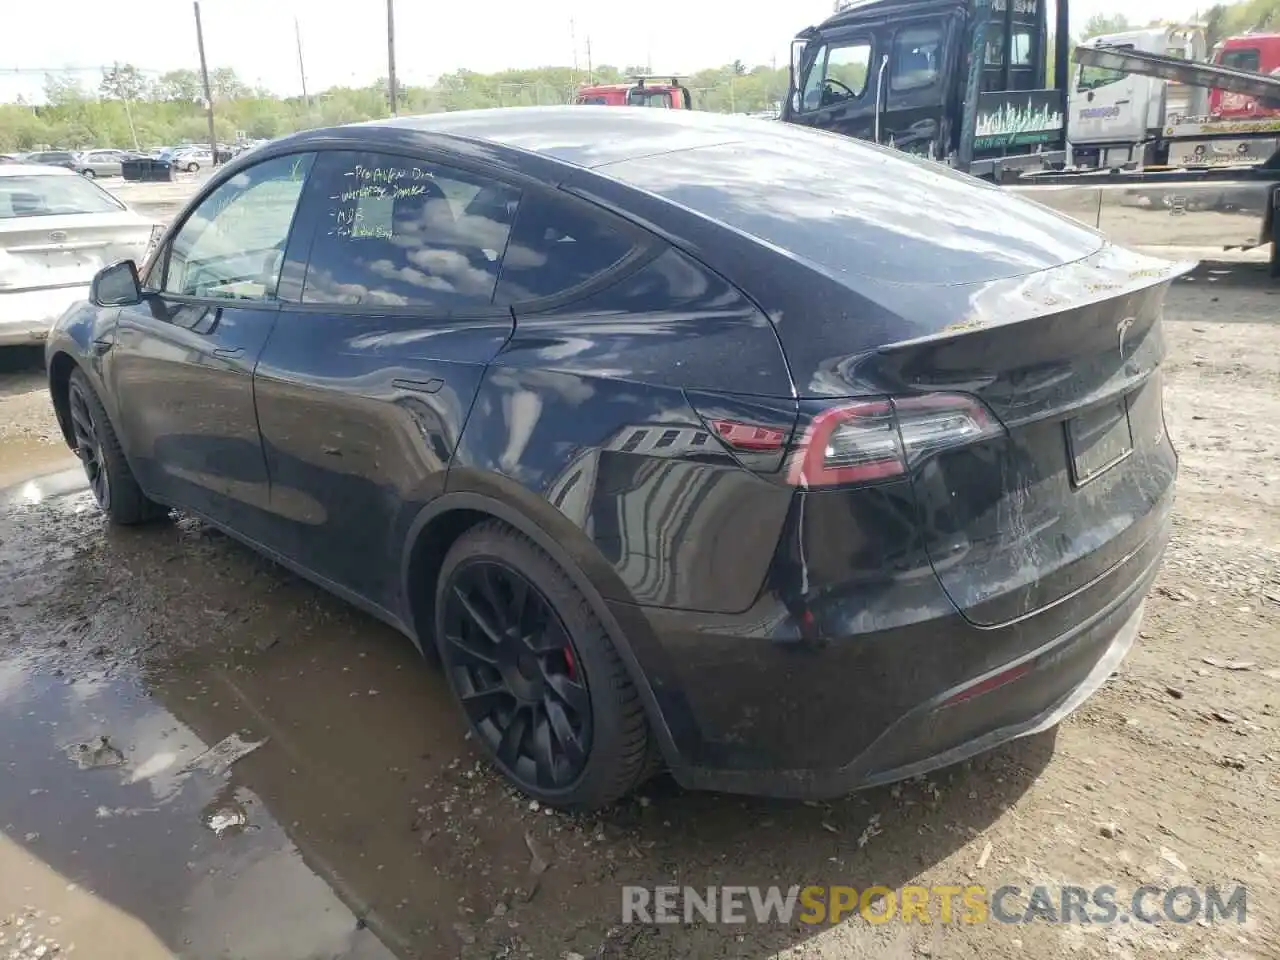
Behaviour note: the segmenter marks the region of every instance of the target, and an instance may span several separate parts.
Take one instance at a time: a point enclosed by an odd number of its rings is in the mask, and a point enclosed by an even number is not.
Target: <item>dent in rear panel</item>
[[[926,463],[913,478],[936,572],[946,591],[971,621],[981,624],[1003,623],[1038,609],[1089,584],[1124,559],[1160,529],[1171,507],[1177,460],[1162,424],[1159,377],[1153,377],[1128,397],[1134,449],[1127,459],[1079,486],[1072,480],[1063,419],[1048,419],[1024,425],[1011,435],[942,455]]]

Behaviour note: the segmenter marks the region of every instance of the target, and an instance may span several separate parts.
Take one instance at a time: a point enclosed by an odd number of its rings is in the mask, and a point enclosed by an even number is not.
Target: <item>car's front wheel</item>
[[[526,536],[499,521],[489,521],[468,530],[448,551],[437,583],[435,635],[448,681],[462,706],[471,730],[503,774],[524,793],[549,805],[572,809],[595,809],[615,801],[640,784],[652,772],[654,757],[650,731],[637,691],[606,630],[586,598],[555,562]]]
[[[96,179],[96,174],[94,170],[90,168],[87,168],[81,171],[82,175],[90,179]]]
[[[197,162],[191,161],[186,167],[187,172],[192,173],[197,173],[200,167]]]
[[[69,377],[68,406],[77,454],[82,463],[92,492],[99,506],[112,522],[122,525],[135,525],[165,515],[167,510],[146,497],[137,483],[124,455],[118,439],[100,399],[82,371],[77,369]]]

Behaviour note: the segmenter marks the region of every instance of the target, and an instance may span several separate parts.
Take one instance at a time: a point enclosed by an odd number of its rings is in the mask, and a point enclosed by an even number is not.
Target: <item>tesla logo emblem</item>
[[[66,232],[58,230],[59,231],[52,231],[49,235],[50,241],[56,243],[64,243],[69,238]]]
[[[1124,351],[1124,343],[1127,332],[1134,322],[1134,317],[1126,317],[1119,321],[1117,325],[1118,341],[1118,348],[1122,358]]]

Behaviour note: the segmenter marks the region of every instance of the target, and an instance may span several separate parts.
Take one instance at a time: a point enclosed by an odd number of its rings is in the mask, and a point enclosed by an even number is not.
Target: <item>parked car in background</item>
[[[0,154],[0,163],[12,163],[21,162],[23,158],[19,155],[11,154]]]
[[[91,178],[117,176],[121,175],[123,161],[138,156],[132,152],[114,149],[98,149],[81,153],[75,169],[83,175]]]
[[[104,266],[122,259],[138,259],[147,253],[155,225],[132,210],[104,190],[68,169],[53,165],[5,164],[0,165],[0,346],[42,342],[54,321],[74,302],[86,297],[93,275]]]
[[[208,146],[190,146],[177,149],[170,154],[167,158],[175,169],[191,173],[197,172],[203,167],[213,167],[213,154]]]
[[[518,788],[548,804],[591,808],[616,800],[665,762],[686,787],[820,797],[917,775],[1056,724],[1103,683],[1134,643],[1170,530],[1177,457],[1162,421],[1163,299],[1182,266],[1115,247],[1094,229],[928,160],[789,124],[676,110],[561,107],[446,113],[313,131],[274,141],[215,174],[176,218],[148,263],[111,265],[95,278],[92,301],[64,314],[45,347],[54,409],[103,512],[120,525],[166,516],[171,506],[201,517],[397,627],[439,658],[475,740]]]
[[[29,154],[25,157],[26,162],[58,166],[74,170],[78,162],[78,154],[71,151],[42,151]]]

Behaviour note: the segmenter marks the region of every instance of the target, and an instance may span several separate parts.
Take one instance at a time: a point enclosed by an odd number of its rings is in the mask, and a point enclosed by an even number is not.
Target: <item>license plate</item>
[[[1074,484],[1082,485],[1102,474],[1129,456],[1134,446],[1126,401],[1122,400],[1096,409],[1067,421],[1065,428]]]
[[[61,283],[88,282],[101,267],[101,257],[91,252],[56,250],[43,254],[36,262],[36,269],[42,269],[41,282],[48,284]]]

